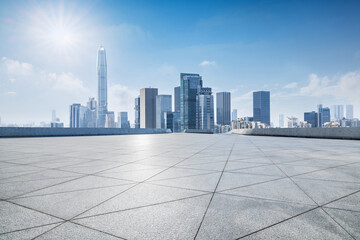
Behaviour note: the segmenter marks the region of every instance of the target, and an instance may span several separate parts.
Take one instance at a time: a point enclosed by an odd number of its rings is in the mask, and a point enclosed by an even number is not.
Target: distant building
[[[180,73],[180,80],[181,84],[180,89],[180,105],[181,127],[181,132],[183,132],[187,129],[196,129],[196,122],[197,124],[196,113],[197,110],[196,105],[196,100],[198,89],[202,89],[202,77],[198,74]]]
[[[64,127],[64,123],[60,122],[60,119],[59,118],[55,118],[55,121],[53,121],[50,123],[50,127],[53,128],[62,128]]]
[[[55,122],[56,122],[56,110],[52,110],[52,120],[50,121]]]
[[[100,46],[98,50],[97,59],[97,67],[98,89],[98,101],[97,116],[98,120],[97,125],[98,128],[103,128],[105,127],[106,115],[108,111],[107,92],[107,69],[106,52],[104,48],[105,47]]]
[[[180,132],[181,123],[180,116],[180,112],[167,112],[165,113],[166,117],[166,128],[171,130],[173,133],[176,132]]]
[[[216,93],[216,111],[217,121],[216,121],[218,125],[230,125],[231,123],[231,93],[229,92],[220,92]]]
[[[346,105],[346,119],[352,119],[354,118],[353,113],[353,105]]]
[[[172,96],[170,95],[157,95],[156,98],[156,128],[162,128],[162,129],[166,128],[166,120],[165,122],[166,114],[167,112],[171,112],[172,108]]]
[[[328,107],[324,108],[321,103],[320,105],[319,103],[318,108],[318,124],[317,122],[318,127],[322,128],[324,125],[324,123],[329,122],[331,121],[330,116],[330,109]]]
[[[156,128],[156,97],[158,94],[158,89],[156,88],[142,88],[140,91],[140,127],[143,128]]]
[[[82,104],[72,104],[70,107],[70,116],[69,127],[72,128],[82,128],[86,127],[85,116],[87,108],[83,106],[80,105]]]
[[[254,119],[250,117],[246,117],[244,118],[238,118],[237,120],[233,121],[232,122],[232,129],[245,129],[262,128],[268,128],[271,126],[260,122],[256,122],[252,120]]]
[[[254,121],[257,122],[257,121],[270,125],[270,92],[268,91],[259,91],[257,92],[253,92],[253,113]]]
[[[115,115],[113,111],[108,111],[106,114],[105,128],[113,128],[117,127],[115,125]]]
[[[314,128],[318,127],[318,113],[314,111],[310,112],[305,112],[304,115],[304,121],[305,121],[310,124],[312,125],[310,126]]]
[[[287,117],[287,128],[297,128],[298,126],[298,118],[294,117]]]
[[[196,97],[196,105],[197,109],[196,122],[196,129],[214,131],[214,102],[211,90],[211,88],[201,88],[198,93]]]
[[[135,99],[135,108],[134,106],[135,114],[135,128],[140,128],[140,96],[136,98]]]
[[[130,122],[128,120],[128,113],[126,112],[119,112],[118,115],[118,127],[121,128],[130,128]]]
[[[233,109],[232,114],[232,121],[237,120],[237,109]]]
[[[180,86],[176,87],[174,89],[174,112],[180,112]]]
[[[342,105],[332,105],[331,108],[331,120],[340,119],[344,118],[344,106]]]
[[[284,128],[284,116],[285,115],[281,114],[279,116],[279,126],[280,128]]]
[[[97,124],[97,102],[94,97],[89,97],[89,99],[87,103],[87,109],[85,117],[86,127],[89,128],[96,128]]]

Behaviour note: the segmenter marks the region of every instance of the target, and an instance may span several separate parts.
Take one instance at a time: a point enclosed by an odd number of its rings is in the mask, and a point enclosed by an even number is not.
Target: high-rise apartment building
[[[136,98],[135,99],[135,108],[134,106],[135,114],[135,128],[140,128],[140,96]]]
[[[211,88],[200,88],[196,97],[196,105],[197,109],[196,114],[196,129],[214,131],[214,102],[212,93]]]
[[[156,128],[156,97],[158,94],[158,89],[156,88],[142,88],[140,91],[140,127],[143,128]]]
[[[231,123],[231,93],[229,92],[218,92],[216,95],[216,113],[217,119],[216,121],[218,125],[230,125]]]
[[[98,122],[97,127],[101,128],[105,128],[106,116],[108,110],[107,95],[107,69],[106,52],[104,47],[100,46],[98,50],[97,59],[97,67],[98,89],[98,106],[97,110],[98,112],[97,116],[98,118]]]
[[[305,121],[310,124],[311,124],[311,127],[314,128],[318,127],[318,113],[314,111],[310,112],[305,112],[304,115],[304,121]]]
[[[113,128],[117,127],[115,125],[115,115],[113,111],[109,111],[106,113],[105,122],[105,128]]]
[[[332,105],[331,108],[331,120],[342,119],[344,118],[344,105]]]
[[[353,105],[346,105],[346,119],[352,119],[354,118],[353,113]]]
[[[180,86],[176,87],[174,89],[174,112],[180,112]]]
[[[171,112],[172,108],[172,96],[170,95],[157,95],[156,98],[156,128],[166,128],[166,120],[165,122],[167,112]]]
[[[69,127],[72,128],[82,128],[86,127],[85,116],[87,108],[83,106],[80,105],[82,104],[72,104],[70,107],[70,116]]]
[[[232,114],[232,121],[236,121],[237,119],[237,109],[233,109]]]
[[[202,88],[202,77],[198,74],[180,73],[180,84],[181,82],[180,91],[180,105],[181,127],[181,132],[187,129],[196,129],[196,110],[197,112],[196,103],[196,99],[198,90]]]
[[[118,115],[118,127],[121,128],[130,128],[130,122],[128,120],[128,113],[126,112],[119,112]]]
[[[253,92],[253,115],[254,121],[257,121],[270,125],[270,92],[268,91],[256,91],[258,92]]]

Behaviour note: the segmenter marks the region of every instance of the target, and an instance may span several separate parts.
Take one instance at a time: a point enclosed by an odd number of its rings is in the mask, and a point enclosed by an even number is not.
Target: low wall
[[[230,132],[234,134],[249,135],[272,136],[297,137],[314,138],[319,138],[342,139],[353,139],[360,140],[360,127],[356,128],[276,128],[254,129],[234,129]]]
[[[0,127],[0,137],[39,137],[62,136],[82,136],[105,135],[118,135],[141,134],[155,134],[168,133],[171,131],[166,129],[134,128],[124,129],[126,128],[47,128],[25,127]]]

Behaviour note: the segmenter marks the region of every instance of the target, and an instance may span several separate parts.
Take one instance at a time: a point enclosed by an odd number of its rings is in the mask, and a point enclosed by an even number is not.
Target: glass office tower
[[[270,92],[268,91],[259,91],[257,92],[253,92],[253,120],[256,121],[270,125]]]
[[[196,116],[197,116],[196,120],[196,128],[202,130],[207,130],[214,131],[214,102],[212,94],[211,88],[202,88],[198,91],[196,105],[197,109]]]
[[[135,99],[135,108],[134,106],[135,114],[135,128],[140,128],[140,96],[136,98]]]
[[[202,77],[198,74],[180,73],[180,84],[181,82],[180,91],[180,106],[181,128],[181,132],[187,129],[196,129],[196,98],[198,90],[202,88]]]
[[[172,108],[172,96],[170,95],[160,95],[156,96],[156,128],[162,128],[162,129],[166,128],[166,114],[167,112],[171,112]]]
[[[174,89],[174,112],[180,112],[180,86],[176,87]]]
[[[106,115],[108,110],[107,107],[107,69],[106,52],[104,48],[105,47],[100,46],[98,50],[97,61],[97,66],[98,88],[98,105],[97,112],[98,110],[97,118],[98,116],[97,127],[99,128],[103,128],[105,127]]]
[[[220,125],[230,125],[231,123],[231,93],[229,92],[218,92],[216,95],[216,108],[217,124]]]

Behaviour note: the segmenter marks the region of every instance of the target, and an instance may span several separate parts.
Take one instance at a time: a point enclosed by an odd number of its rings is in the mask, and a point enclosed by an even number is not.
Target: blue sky
[[[109,108],[115,111],[128,111],[133,122],[133,98],[137,96],[141,87],[159,87],[159,93],[173,94],[173,87],[179,85],[179,72],[201,73],[205,86],[212,87],[214,92],[232,91],[232,107],[238,109],[239,116],[252,116],[252,90],[271,90],[271,121],[278,125],[278,115],[303,117],[303,112],[315,110],[318,103],[328,106],[335,104],[354,104],[355,117],[360,117],[360,1],[122,1],[0,1],[0,115],[4,123],[20,123],[50,121],[52,109],[56,109],[59,118],[68,124],[70,104],[77,102],[85,104],[89,96],[97,97],[96,54],[98,46],[102,44],[106,48],[108,64]]]

